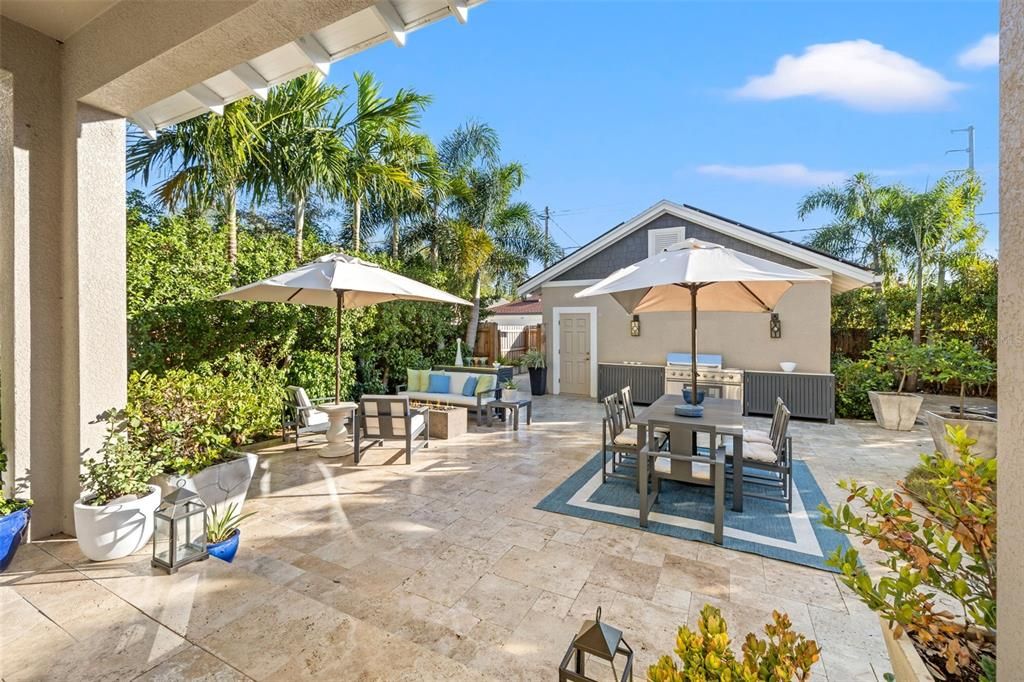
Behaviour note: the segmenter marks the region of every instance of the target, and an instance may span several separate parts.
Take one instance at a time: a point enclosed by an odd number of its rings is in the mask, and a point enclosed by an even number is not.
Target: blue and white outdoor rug
[[[850,548],[845,536],[822,525],[818,505],[827,501],[806,464],[799,460],[794,460],[793,512],[788,514],[783,503],[746,497],[742,514],[731,510],[731,483],[727,493],[724,523],[724,547],[834,572],[824,561],[837,547]],[[612,479],[601,485],[601,455],[597,454],[538,504],[537,509],[639,529],[639,495],[631,481]],[[688,485],[668,481],[662,483],[661,493],[649,516],[647,531],[684,539],[713,543],[713,491],[711,487]]]

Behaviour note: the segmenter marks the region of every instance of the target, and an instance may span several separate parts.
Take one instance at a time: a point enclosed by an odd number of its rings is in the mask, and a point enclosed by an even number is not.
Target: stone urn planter
[[[208,467],[192,475],[160,474],[151,481],[159,486],[163,495],[167,495],[177,487],[183,486],[197,493],[208,508],[223,512],[232,504],[236,505],[236,512],[241,513],[258,459],[257,455],[250,453],[234,452],[237,458]]]
[[[468,418],[467,408],[455,406],[447,406],[445,407],[430,407],[428,414],[428,423],[429,435],[431,439],[451,439],[463,435],[467,432]]]
[[[977,456],[989,459],[996,456],[997,420],[990,417],[952,412],[936,412],[926,411],[925,416],[936,450],[940,452],[948,459],[954,459],[958,457],[954,447],[946,441],[947,426],[964,427],[968,437],[978,442],[972,448],[972,453]]]
[[[934,678],[928,669],[909,636],[905,634],[897,639],[887,620],[880,617],[880,623],[895,680],[899,682],[934,682]]]
[[[87,503],[89,498],[82,498],[74,504],[75,531],[79,546],[85,556],[94,561],[104,561],[122,558],[138,551],[148,543],[153,533],[154,525],[154,513],[162,499],[160,487],[150,484],[148,494],[140,498],[134,495],[130,495],[115,499],[104,505],[92,505]]]
[[[909,431],[913,428],[923,402],[923,396],[918,394],[890,392],[867,391],[876,421],[881,427],[888,430]]]

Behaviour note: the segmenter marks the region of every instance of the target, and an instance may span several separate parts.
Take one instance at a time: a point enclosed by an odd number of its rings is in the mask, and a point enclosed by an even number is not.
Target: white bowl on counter
[[[779,365],[783,371],[789,373],[794,372],[798,364],[794,362],[780,362]]]

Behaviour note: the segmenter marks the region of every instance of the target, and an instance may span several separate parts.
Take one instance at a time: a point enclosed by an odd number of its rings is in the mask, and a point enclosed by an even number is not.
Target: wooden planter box
[[[466,434],[467,428],[468,412],[466,408],[457,406],[444,409],[437,409],[431,408],[428,413],[428,421],[429,435],[431,439],[451,439]]]
[[[916,649],[909,636],[905,634],[897,639],[885,619],[880,617],[880,622],[891,665],[896,682],[934,682],[934,678],[929,671]]]

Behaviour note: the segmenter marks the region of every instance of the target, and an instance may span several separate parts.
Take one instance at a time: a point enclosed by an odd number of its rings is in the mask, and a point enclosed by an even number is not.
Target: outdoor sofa
[[[495,401],[497,389],[495,374],[481,374],[465,371],[408,370],[409,383],[398,386],[397,396],[406,396],[413,400],[425,403],[436,403],[463,407],[475,412],[478,425],[482,426],[485,422],[489,403]],[[446,387],[445,391],[431,391],[430,376],[447,377],[447,387],[444,381],[435,381],[434,387]],[[471,391],[467,389],[467,382],[471,382],[475,379],[476,387]]]

